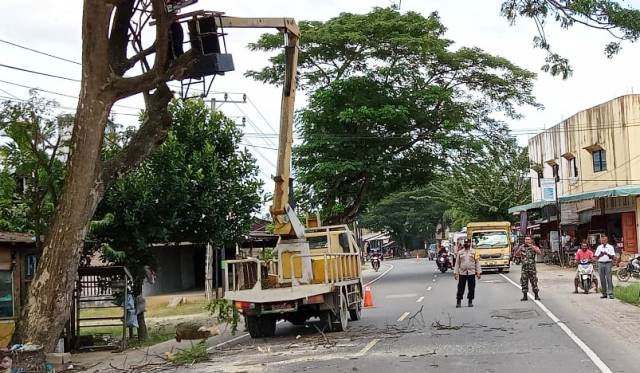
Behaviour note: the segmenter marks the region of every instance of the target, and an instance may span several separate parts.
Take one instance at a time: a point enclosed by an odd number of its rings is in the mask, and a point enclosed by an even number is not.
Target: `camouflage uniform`
[[[539,290],[538,285],[537,273],[536,268],[536,253],[531,246],[527,246],[523,243],[519,248],[520,254],[522,259],[521,282],[522,292],[524,293],[528,292],[528,284],[530,281],[533,292],[537,294]]]

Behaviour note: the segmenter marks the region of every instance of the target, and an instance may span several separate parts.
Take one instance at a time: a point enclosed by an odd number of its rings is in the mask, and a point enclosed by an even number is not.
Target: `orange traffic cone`
[[[365,287],[364,304],[364,308],[372,308],[374,307],[372,294],[371,289],[369,286]]]
[[[417,253],[416,256],[416,261],[419,262],[419,253]]]

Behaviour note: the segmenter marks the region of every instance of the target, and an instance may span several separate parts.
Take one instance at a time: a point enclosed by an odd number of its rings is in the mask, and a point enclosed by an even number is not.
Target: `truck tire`
[[[291,313],[287,315],[287,321],[288,321],[292,324],[297,326],[304,325],[306,320],[307,320],[307,314],[302,312],[294,312],[296,313]]]
[[[350,322],[351,321],[356,321],[361,320],[361,307],[360,301],[358,304],[353,307],[355,308],[349,309]]]
[[[246,322],[247,329],[252,339],[253,338],[261,338],[262,334],[260,326],[260,321],[258,317],[256,316],[248,316],[245,318]]]
[[[349,315],[347,302],[344,296],[341,291],[339,298],[339,302],[337,311],[334,316],[333,329],[335,331],[341,332],[346,331],[348,323],[348,317]]]
[[[324,311],[319,315],[320,323],[320,327],[323,332],[332,332],[333,330],[333,326],[332,322],[331,311]]]
[[[263,316],[258,318],[260,331],[263,337],[272,337],[275,335],[276,325],[276,319],[273,317],[267,316]]]
[[[251,337],[255,339],[256,338],[270,337],[274,336],[276,327],[276,322],[275,318],[267,316],[250,316],[246,317],[247,328]]]

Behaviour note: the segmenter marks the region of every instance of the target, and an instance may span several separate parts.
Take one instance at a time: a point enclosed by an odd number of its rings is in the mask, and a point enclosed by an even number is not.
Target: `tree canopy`
[[[39,246],[40,238],[45,232],[56,205],[60,192],[64,175],[64,165],[67,157],[69,132],[73,122],[72,116],[56,114],[57,103],[40,97],[32,91],[30,99],[24,102],[5,101],[0,106],[0,132],[6,140],[0,146],[0,221],[0,230],[33,233]]]
[[[257,176],[257,167],[249,152],[237,149],[241,134],[233,122],[218,112],[211,112],[202,101],[176,101],[171,108],[174,123],[166,141],[147,161],[126,177],[115,182],[108,190],[98,209],[92,226],[91,249],[105,249],[107,259],[127,266],[136,279],[135,293],[139,295],[144,277],[144,265],[154,266],[154,258],[150,248],[151,243],[191,242],[202,243],[211,242],[220,246],[233,243],[249,230],[253,213],[257,212],[260,201],[261,182]]]
[[[534,38],[534,45],[547,52],[546,60],[541,70],[549,72],[553,75],[560,75],[565,79],[571,75],[572,69],[568,60],[552,49],[550,42],[546,36],[545,29],[550,19],[556,22],[563,28],[567,29],[575,25],[580,25],[595,29],[607,31],[612,36],[612,41],[606,44],[604,51],[607,56],[611,57],[619,52],[623,41],[636,42],[640,36],[640,10],[636,9],[617,1],[605,0],[507,0],[502,3],[501,12],[513,25],[518,17],[529,18],[533,20],[539,33]]]
[[[315,204],[321,207],[325,220],[331,223],[341,223],[353,221],[362,207],[400,190],[423,185],[452,159],[478,148],[477,135],[493,137],[505,133],[505,126],[492,116],[498,111],[509,117],[518,117],[517,108],[521,105],[537,105],[532,94],[534,74],[513,64],[504,58],[489,54],[477,48],[454,48],[454,43],[444,37],[445,29],[436,12],[426,17],[414,12],[400,13],[390,8],[377,8],[365,15],[345,13],[325,22],[301,21],[300,70],[301,85],[310,91],[309,105],[298,114],[298,131],[304,140],[295,150],[294,163],[299,181],[310,186]],[[271,66],[247,74],[264,82],[275,83],[283,70],[283,55],[275,55]],[[281,46],[282,39],[268,33],[250,47],[271,52]]]

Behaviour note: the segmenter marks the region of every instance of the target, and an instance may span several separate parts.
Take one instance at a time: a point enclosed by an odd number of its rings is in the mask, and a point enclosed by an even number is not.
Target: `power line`
[[[3,100],[10,101],[26,103],[30,101],[28,100],[17,98],[13,98],[6,96],[0,96],[0,99],[5,99]],[[123,113],[111,111],[111,114],[118,115],[139,117],[139,114]],[[59,105],[58,107],[62,109],[67,110],[76,111],[77,108],[75,108]]]
[[[0,67],[3,67],[16,70],[48,77],[60,79],[69,81],[78,82],[82,82],[78,79],[70,78],[57,75],[40,72],[28,69],[26,69],[14,66],[3,64],[0,63]]]
[[[31,48],[15,43],[8,41],[0,39],[0,42],[11,45],[15,47],[27,50],[32,52],[50,57],[74,64],[81,65],[81,63],[77,61],[75,61],[62,57],[61,57],[44,52]]]
[[[258,108],[253,102],[250,98],[251,97],[247,96],[247,100],[254,109],[264,121],[267,125],[272,131],[277,133],[278,131],[273,127],[262,113]]]
[[[0,79],[0,83],[3,83],[27,89],[30,89],[42,92],[60,96],[74,99],[78,99],[80,97],[72,95],[43,89],[35,87],[29,86]],[[136,107],[118,104],[113,105],[117,107],[135,110],[143,110],[143,109]]]
[[[243,145],[256,148],[271,150],[277,151],[279,149],[270,147],[255,145],[243,143],[239,143],[242,145]]]

